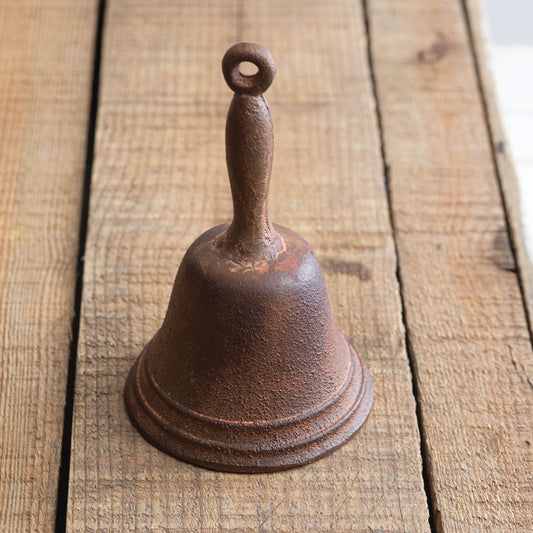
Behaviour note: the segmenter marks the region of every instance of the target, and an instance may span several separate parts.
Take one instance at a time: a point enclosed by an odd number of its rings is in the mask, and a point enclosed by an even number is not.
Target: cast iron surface
[[[270,112],[263,94],[272,82],[277,69],[269,52],[258,44],[240,43],[230,48],[221,63],[225,80],[235,93],[228,113],[226,131],[226,156],[234,207],[233,221],[208,230],[189,247],[179,268],[164,323],[130,370],[125,391],[126,408],[133,422],[146,439],[165,452],[191,463],[220,470],[251,473],[280,470],[308,463],[334,450],[348,440],[361,426],[370,412],[373,396],[372,383],[366,366],[338,330],[333,317],[320,265],[308,242],[287,228],[270,223],[266,209],[273,153],[273,130]],[[243,76],[238,66],[245,61],[254,63],[259,69],[254,76]]]

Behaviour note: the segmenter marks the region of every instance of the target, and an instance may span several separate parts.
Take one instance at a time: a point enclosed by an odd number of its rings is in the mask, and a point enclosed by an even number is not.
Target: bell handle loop
[[[234,212],[233,220],[219,245],[233,261],[247,267],[274,260],[283,246],[281,239],[276,233],[268,218],[267,209],[268,192],[270,183],[274,144],[272,120],[269,108],[263,93],[271,84],[275,75],[276,67],[270,52],[261,46],[253,43],[238,43],[227,51],[222,62],[223,74],[230,88],[235,91],[228,113],[226,125],[226,159],[233,200]],[[242,73],[239,67],[242,62],[251,62],[259,68],[256,74],[249,76]]]
[[[276,74],[276,66],[272,56],[268,50],[258,44],[242,42],[231,47],[224,56],[222,62],[222,68],[224,77],[229,87],[237,94],[245,94],[253,96],[258,96],[265,92],[270,86]],[[240,69],[240,64],[244,62],[249,62],[254,64],[258,69],[257,73],[250,75],[243,74]]]

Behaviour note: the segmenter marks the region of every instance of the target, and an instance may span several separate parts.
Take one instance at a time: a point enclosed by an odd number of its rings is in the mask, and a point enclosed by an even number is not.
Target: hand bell
[[[226,82],[235,93],[228,112],[226,128],[226,156],[234,209],[232,224],[221,224],[203,233],[188,249],[179,267],[163,324],[132,367],[125,388],[125,403],[131,420],[145,438],[159,449],[187,462],[218,470],[253,473],[281,470],[309,463],[341,446],[363,425],[373,402],[373,387],[367,367],[336,326],[319,262],[309,244],[301,236],[282,226],[270,222],[266,209],[273,154],[273,127],[269,107],[263,94],[272,82],[277,69],[270,53],[258,44],[240,43],[231,47],[223,57],[222,68]],[[253,75],[244,75],[239,68],[242,62],[253,62],[259,70]]]

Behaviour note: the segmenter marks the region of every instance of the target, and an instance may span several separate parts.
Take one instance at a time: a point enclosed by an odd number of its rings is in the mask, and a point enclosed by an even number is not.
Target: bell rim
[[[199,424],[199,420],[192,417],[184,419],[181,412],[183,430],[176,421],[165,420],[161,412],[161,406],[154,398],[160,394],[154,391],[146,377],[139,379],[139,374],[143,369],[148,344],[130,370],[124,391],[126,409],[133,424],[147,441],[162,451],[180,460],[209,469],[229,472],[258,473],[284,470],[310,463],[331,453],[352,438],[360,429],[368,417],[373,403],[373,385],[368,369],[355,350],[346,342],[356,364],[360,369],[359,380],[356,372],[352,372],[350,385],[357,387],[352,392],[353,403],[337,413],[337,420],[328,426],[327,422],[331,416],[327,409],[314,415],[314,420],[309,429],[305,424],[308,419],[300,420],[285,425],[283,430],[294,433],[294,439],[287,442],[282,442],[286,435],[279,435],[279,445],[269,437],[263,440],[269,445],[268,450],[255,442],[258,436],[249,434],[250,439],[244,439],[244,444],[238,448],[228,442],[207,439],[194,434],[195,424]],[[272,427],[256,427],[243,430],[272,431]],[[226,432],[237,432],[237,428],[229,426]],[[304,436],[299,436],[304,425]],[[329,409],[336,408],[335,402]],[[243,440],[242,434],[236,440]]]

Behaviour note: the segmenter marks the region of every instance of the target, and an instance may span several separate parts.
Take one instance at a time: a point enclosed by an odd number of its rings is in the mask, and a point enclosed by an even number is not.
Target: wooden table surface
[[[231,532],[531,532],[533,528],[533,356],[528,316],[531,299],[530,269],[521,238],[514,177],[481,44],[478,6],[471,0],[256,0],[83,0],[2,0],[0,8],[0,532]],[[240,40],[257,41],[272,51],[279,73],[267,95],[275,123],[276,145],[270,200],[271,219],[297,231],[311,243],[322,264],[337,323],[368,363],[375,385],[375,405],[366,426],[349,444],[315,464],[282,473],[245,475],[212,472],[177,461],[146,443],[130,424],[123,405],[122,390],[129,367],[163,320],[176,269],[188,245],[204,230],[232,216],[224,154],[224,122],[231,95],[221,75],[220,60],[227,47]]]

